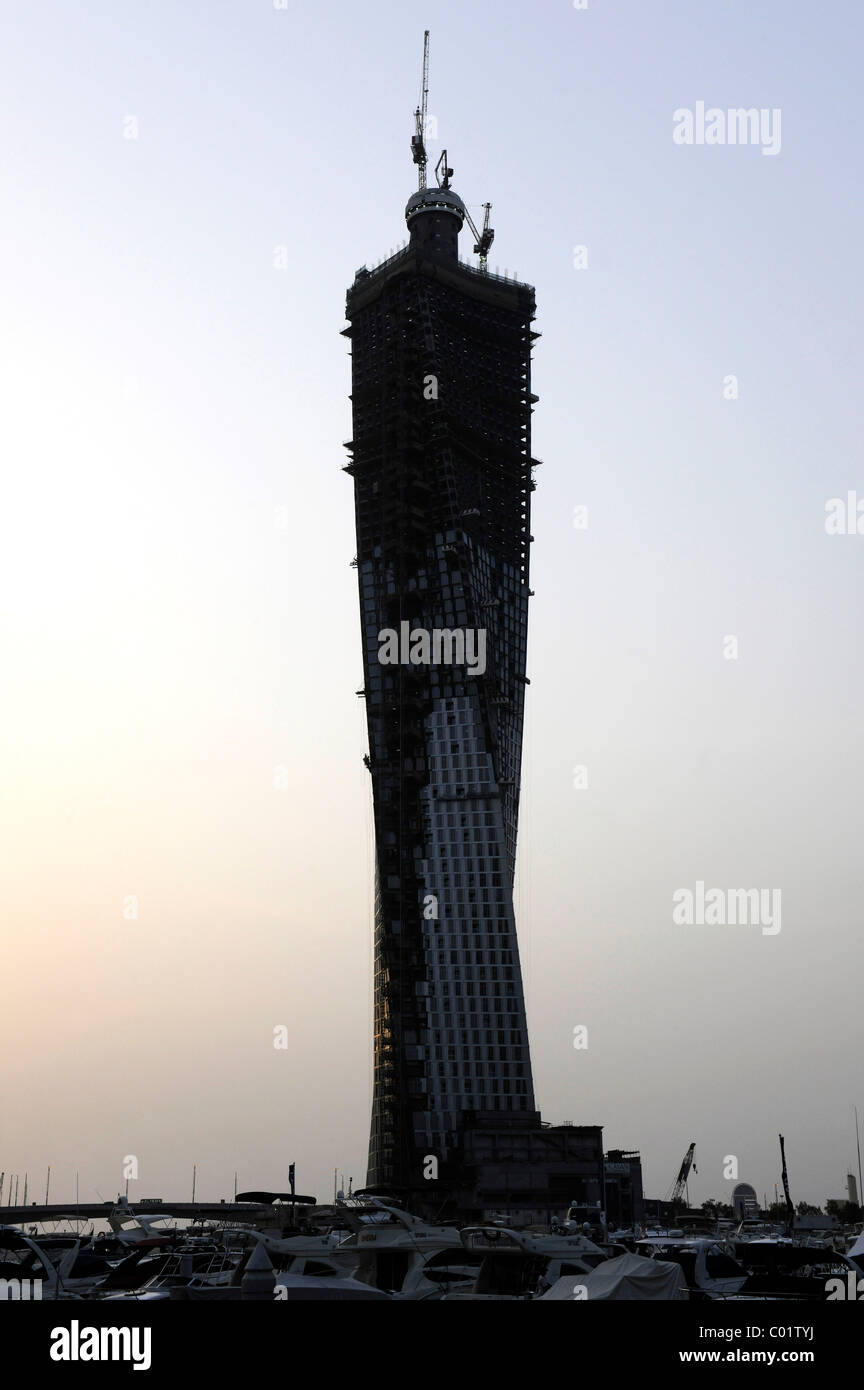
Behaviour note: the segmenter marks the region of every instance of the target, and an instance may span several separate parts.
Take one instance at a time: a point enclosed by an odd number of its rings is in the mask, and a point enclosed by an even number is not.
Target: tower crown
[[[406,222],[410,230],[414,218],[424,213],[447,214],[457,217],[459,222],[460,231],[466,216],[465,206],[460,197],[452,189],[436,187],[437,188],[426,188],[412,195],[405,207]]]
[[[461,199],[452,189],[438,187],[421,189],[408,200],[405,211],[406,222],[410,232],[410,244],[415,249],[452,259],[458,259],[458,235],[466,218],[466,209]]]

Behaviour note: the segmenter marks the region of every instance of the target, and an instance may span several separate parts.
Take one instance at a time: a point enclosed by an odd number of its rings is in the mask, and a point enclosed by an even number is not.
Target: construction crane
[[[487,263],[488,252],[494,239],[494,230],[489,226],[491,203],[487,202],[483,204],[485,213],[482,231],[479,232],[466,207],[465,215],[470,229],[475,239],[474,251],[479,257],[479,268],[484,272],[488,270]]]
[[[425,145],[428,95],[429,55],[429,40],[430,34],[428,30],[424,32],[424,41],[421,86],[421,97],[419,106],[415,109],[415,133],[411,139],[412,158],[418,166],[419,190],[423,191],[426,187],[427,153]]]
[[[479,257],[480,269],[486,272],[488,252],[494,239],[494,230],[489,226],[491,203],[483,204],[485,213],[483,229],[479,231],[467,208],[464,209],[465,218],[475,239],[474,251]],[[440,189],[449,189],[454,170],[448,165],[446,148],[444,148],[435,169],[436,180]]]
[[[682,1204],[682,1200],[685,1196],[689,1205],[689,1195],[687,1191],[687,1183],[691,1168],[694,1173],[699,1173],[694,1161],[695,1141],[689,1147],[682,1162],[679,1172],[668,1199],[674,1208]]]
[[[425,143],[426,134],[429,78],[429,30],[424,32],[424,40],[420,103],[415,111],[415,132],[411,139],[412,156],[418,167],[419,190],[424,191],[426,186],[428,156]],[[475,240],[474,253],[479,256],[479,269],[486,273],[488,253],[494,239],[494,230],[489,226],[491,203],[483,203],[484,219],[482,230],[478,230],[469,212],[465,208],[465,219]],[[454,170],[447,163],[447,152],[444,148],[435,168],[436,181],[440,189],[449,190]]]

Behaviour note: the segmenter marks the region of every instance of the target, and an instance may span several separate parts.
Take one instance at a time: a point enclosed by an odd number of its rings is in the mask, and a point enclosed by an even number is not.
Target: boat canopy
[[[575,1276],[571,1274],[558,1279],[538,1301],[664,1301],[688,1299],[689,1293],[684,1272],[677,1264],[645,1258],[628,1253],[604,1262],[588,1274]]]

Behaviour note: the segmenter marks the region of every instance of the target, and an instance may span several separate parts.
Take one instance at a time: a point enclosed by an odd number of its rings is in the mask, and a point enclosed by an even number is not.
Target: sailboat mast
[[[785,1147],[784,1138],[781,1133],[779,1137],[782,1165],[782,1171],[781,1176],[786,1200],[788,1228],[791,1236],[794,1226],[794,1208],[790,1196],[785,1151]]]

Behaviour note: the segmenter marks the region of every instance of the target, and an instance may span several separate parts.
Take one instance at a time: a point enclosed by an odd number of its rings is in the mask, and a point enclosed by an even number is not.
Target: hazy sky
[[[737,1155],[740,1178],[772,1196],[784,1132],[794,1200],[840,1195],[855,1159],[854,1104],[862,1109],[862,535],[826,535],[826,502],[864,488],[861,448],[861,6],[781,0],[464,4],[160,0],[16,4],[2,10],[0,106],[2,196],[2,719],[0,723],[4,1064],[0,1078],[0,1165],[61,1197],[116,1194],[127,1154],[141,1165],[131,1195],[186,1196],[196,1160],[200,1196],[229,1195],[233,1185],[284,1187],[295,1159],[298,1190],[328,1197],[334,1165],[364,1181],[371,1088],[372,821],[364,720],[351,480],[340,471],[351,430],[344,294],[358,265],[380,261],[405,238],[403,206],[416,185],[409,149],[424,26],[432,30],[431,112],[468,206],[493,200],[491,264],[537,286],[534,540],[518,911],[537,1097],[545,1119],[604,1125],[607,1145],[641,1148],[648,1194],[665,1195],[690,1140],[698,1146],[691,1198],[730,1198],[723,1158]],[[782,890],[782,927],[675,924],[672,893],[706,887]],[[782,147],[675,144],[673,113],[705,106],[782,111]],[[573,1049],[575,1026],[588,1027],[588,1050]]]

